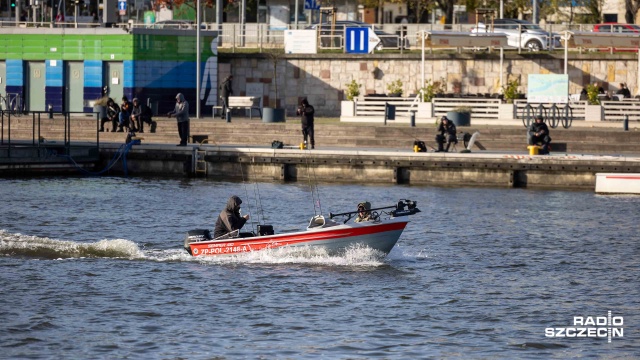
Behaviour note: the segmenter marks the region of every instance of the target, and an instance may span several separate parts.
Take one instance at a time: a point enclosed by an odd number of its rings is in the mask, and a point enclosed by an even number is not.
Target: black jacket
[[[301,123],[303,127],[312,127],[314,124],[314,116],[315,110],[313,106],[309,104],[305,104],[307,105],[300,105],[297,110],[297,114],[302,116],[301,117]]]
[[[220,87],[220,96],[224,98],[228,97],[233,94],[232,83],[232,79],[228,78],[226,78]]]
[[[446,122],[449,124],[445,125],[442,121],[440,124],[437,130],[440,134],[441,135],[450,135],[455,136],[457,131],[455,124],[452,124],[454,123],[450,120]]]
[[[234,195],[229,198],[225,208],[219,216],[216,222],[214,232],[214,238],[217,238],[235,230],[239,230],[243,227],[247,220],[241,216],[239,212],[242,201],[239,197]]]
[[[533,135],[538,134],[537,136],[547,135],[548,137],[549,133],[549,130],[547,125],[543,122],[538,123],[534,121],[535,122],[530,125],[529,132]]]

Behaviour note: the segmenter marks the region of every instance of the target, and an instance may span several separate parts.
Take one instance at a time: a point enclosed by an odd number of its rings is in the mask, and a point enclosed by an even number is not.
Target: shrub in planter
[[[346,89],[345,94],[346,98],[348,101],[352,101],[357,97],[360,95],[360,89],[362,85],[358,83],[357,83],[354,78],[351,82],[346,85]]]
[[[431,102],[436,95],[444,94],[445,90],[445,80],[446,79],[442,78],[437,81],[433,81],[430,79],[426,81],[425,86],[421,88],[422,100],[424,102]]]
[[[396,80],[388,84],[387,87],[388,94],[391,96],[402,96],[403,92],[403,82],[399,79]]]

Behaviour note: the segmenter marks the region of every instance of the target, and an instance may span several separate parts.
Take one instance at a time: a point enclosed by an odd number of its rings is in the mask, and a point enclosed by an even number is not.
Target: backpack
[[[282,149],[284,145],[283,142],[276,140],[275,139],[272,143],[271,147],[274,149]]]

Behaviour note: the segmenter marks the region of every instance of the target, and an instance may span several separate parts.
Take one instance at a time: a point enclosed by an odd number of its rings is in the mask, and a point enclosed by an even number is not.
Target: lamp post
[[[201,111],[200,91],[201,85],[200,81],[201,73],[201,31],[200,0],[195,0],[196,6],[196,119],[200,119]],[[212,87],[214,86],[212,83]]]

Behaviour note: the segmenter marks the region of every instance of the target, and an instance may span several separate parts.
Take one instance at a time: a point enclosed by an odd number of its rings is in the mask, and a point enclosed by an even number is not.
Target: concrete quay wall
[[[277,61],[276,72],[279,104],[287,109],[288,114],[295,113],[295,109],[301,98],[306,96],[315,107],[317,116],[340,117],[340,103],[344,99],[344,91],[347,84],[354,80],[361,85],[361,94],[387,94],[387,84],[399,79],[403,82],[403,95],[416,94],[421,87],[421,54],[405,54],[377,54],[373,56],[361,56],[346,54],[284,55]],[[435,81],[444,79],[446,84],[445,92],[465,94],[501,93],[500,75],[504,82],[516,79],[520,84],[519,91],[526,94],[528,83],[527,74],[564,74],[564,54],[553,54],[513,53],[507,51],[501,68],[499,53],[454,53],[436,52],[425,57],[425,79]],[[621,82],[626,83],[633,95],[638,94],[638,59],[635,53],[624,54],[620,53],[592,52],[583,54],[571,53],[568,58],[569,93],[579,93],[586,84],[601,82],[606,91],[617,91]],[[261,54],[254,55],[238,54],[220,54],[220,68],[233,73],[235,94],[262,93],[265,107],[276,99],[274,79],[274,63]]]
[[[306,151],[291,149],[279,149],[223,147],[202,145],[179,148],[174,146],[158,145],[134,146],[127,155],[128,174],[132,176],[140,175],[181,176],[205,176],[212,179],[255,180],[268,181],[306,181],[310,178],[322,182],[410,184],[415,185],[517,187],[595,189],[596,173],[640,173],[640,158],[631,157],[580,155],[537,156],[504,154],[418,153],[394,151],[322,150]],[[101,165],[105,166],[117,150],[116,146],[103,145],[101,149]],[[111,171],[122,172],[122,163],[118,163]],[[196,172],[196,167],[203,169],[206,162],[206,172]]]

